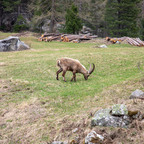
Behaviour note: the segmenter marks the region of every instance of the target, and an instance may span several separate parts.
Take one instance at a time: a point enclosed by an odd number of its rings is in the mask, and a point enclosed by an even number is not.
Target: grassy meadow
[[[138,70],[138,63],[141,63],[141,70],[143,70],[144,62],[144,47],[136,47],[125,44],[108,45],[108,48],[96,48],[97,43],[81,43],[77,44],[73,43],[55,42],[38,42],[36,37],[30,36],[26,37],[20,37],[20,39],[30,46],[31,50],[11,52],[1,52],[0,55],[0,119],[3,119],[0,123],[0,143],[45,143],[54,139],[59,140],[67,136],[66,134],[74,127],[66,129],[66,124],[72,123],[80,121],[84,118],[89,118],[91,113],[101,108],[107,107],[117,103],[123,103],[129,99],[129,95],[136,89],[144,90],[143,85],[143,73]],[[58,68],[56,65],[56,60],[62,57],[68,57],[77,59],[89,70],[89,62],[94,63],[96,67],[94,71],[87,81],[85,81],[83,75],[77,73],[77,82],[71,82],[72,72],[66,72],[66,78],[67,82],[63,81],[61,74],[59,76],[59,81],[56,80],[56,72]],[[5,38],[13,34],[9,33],[0,33],[0,39]],[[65,127],[65,132],[58,134]],[[70,137],[67,139],[71,139],[71,135]]]

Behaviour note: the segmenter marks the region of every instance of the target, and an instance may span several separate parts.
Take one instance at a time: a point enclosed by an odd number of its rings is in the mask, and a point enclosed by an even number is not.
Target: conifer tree
[[[74,5],[72,5],[71,9],[68,9],[66,15],[65,19],[66,17],[65,30],[67,33],[71,33],[74,34],[79,32],[79,31],[82,27],[81,21],[79,17],[78,16],[78,10],[76,6]]]
[[[108,0],[106,6],[105,20],[106,22],[106,30],[108,34],[108,35],[113,36],[119,37],[126,36],[133,37],[137,37],[139,33],[139,29],[137,23],[138,17],[140,13],[140,8],[138,7],[138,3],[142,0]]]
[[[3,7],[3,10],[6,12],[11,12],[15,11],[15,8],[16,10],[18,6],[19,6],[21,2],[21,0],[17,0],[13,1],[9,0],[1,0],[1,3]]]

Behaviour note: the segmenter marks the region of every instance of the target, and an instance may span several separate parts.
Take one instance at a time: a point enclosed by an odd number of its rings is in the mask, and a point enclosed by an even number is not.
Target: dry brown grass
[[[144,121],[135,121],[131,124],[131,128],[127,129],[117,128],[107,128],[101,127],[91,128],[90,125],[91,118],[97,110],[101,109],[101,107],[96,107],[96,103],[103,103],[106,105],[103,107],[108,107],[113,104],[120,103],[125,104],[129,107],[134,107],[139,110],[143,112],[144,106],[144,101],[138,100],[134,104],[134,101],[129,99],[130,94],[136,87],[140,89],[143,87],[143,80],[138,81],[128,81],[118,85],[114,85],[106,89],[101,93],[96,96],[92,99],[86,99],[88,105],[83,107],[88,111],[79,111],[73,115],[65,115],[64,117],[60,117],[51,109],[46,108],[50,101],[44,102],[38,98],[33,97],[28,101],[24,101],[17,105],[11,104],[5,109],[1,110],[0,122],[0,126],[2,130],[1,137],[2,135],[2,139],[0,142],[5,144],[10,143],[25,143],[23,144],[32,143],[40,143],[44,141],[63,140],[63,141],[68,140],[69,142],[73,140],[78,141],[78,143],[83,143],[85,137],[91,130],[95,130],[97,133],[102,134],[105,138],[104,144],[112,143],[113,144],[117,144],[118,141],[127,144],[132,143],[136,143],[140,144],[143,140],[144,132],[143,134],[144,125]],[[5,81],[1,81],[2,84],[8,87],[8,83]],[[74,128],[78,128],[78,131],[74,133],[72,132]],[[62,100],[59,96],[58,101],[59,102]],[[94,106],[89,109],[89,105]],[[13,88],[9,86],[9,90]],[[48,85],[52,85],[49,82]],[[101,96],[103,99],[102,101]],[[107,106],[106,102],[107,100]],[[18,79],[17,82],[18,84]],[[84,103],[79,103],[82,104]]]

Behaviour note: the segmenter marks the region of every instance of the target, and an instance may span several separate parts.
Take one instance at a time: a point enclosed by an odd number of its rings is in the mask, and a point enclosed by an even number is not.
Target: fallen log
[[[127,41],[131,43],[131,44],[135,46],[139,46],[141,45],[132,38],[127,38]]]
[[[49,36],[51,37],[46,37],[46,41],[49,42],[55,40],[60,40],[60,36]]]
[[[114,38],[106,37],[106,40],[109,41],[114,44],[119,41],[120,42],[124,41],[125,39],[127,42],[128,43],[131,45],[136,46],[140,46],[138,47],[143,46],[144,46],[144,42],[142,41],[138,38],[122,37],[120,38]]]
[[[58,33],[46,33],[42,35],[42,37],[55,36],[60,36],[62,34]]]
[[[142,47],[143,45],[144,47],[144,42],[139,39],[140,38],[136,38],[136,41],[140,43]]]
[[[80,38],[82,36],[78,35],[62,35],[61,38],[62,41],[65,42],[69,42]]]

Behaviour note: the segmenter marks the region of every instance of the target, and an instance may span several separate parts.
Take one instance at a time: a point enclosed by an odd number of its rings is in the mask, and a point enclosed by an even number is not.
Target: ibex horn
[[[91,68],[91,64],[90,63],[90,68],[88,72],[90,74],[94,71],[95,67],[94,63],[93,65],[93,68]]]

